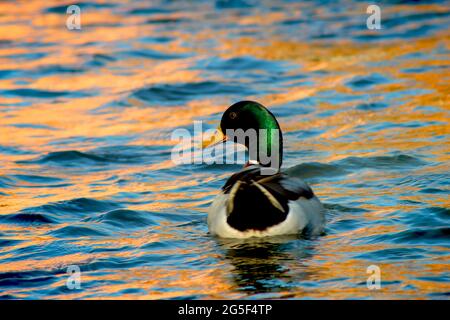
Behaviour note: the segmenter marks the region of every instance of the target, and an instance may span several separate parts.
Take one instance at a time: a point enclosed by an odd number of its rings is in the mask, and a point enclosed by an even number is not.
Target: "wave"
[[[79,221],[80,218],[90,214],[97,213],[107,212],[121,207],[121,205],[112,201],[102,200],[98,200],[87,198],[78,198],[74,199],[46,204],[39,206],[26,208],[17,213],[6,215],[0,215],[0,221],[22,223],[56,223],[62,220],[67,222],[70,221]]]
[[[157,161],[161,161],[167,159],[170,155],[170,151],[167,147],[153,146],[110,146],[95,149],[89,152],[83,152],[75,150],[62,151],[52,152],[36,159],[16,161],[17,163],[24,164],[57,164],[65,166],[78,167],[82,167],[82,165],[106,165],[109,163],[140,164],[145,163],[153,163]]]
[[[109,236],[112,234],[102,229],[97,226],[72,225],[70,226],[66,226],[52,231],[47,234],[60,238],[68,238],[89,237],[104,237]]]
[[[332,177],[344,175],[348,174],[350,172],[338,165],[314,162],[311,163],[305,163],[294,166],[288,169],[286,169],[286,173],[290,174],[290,175],[299,177],[305,179],[315,177]]]
[[[15,174],[17,175],[10,175],[0,176],[0,188],[11,188],[15,187],[24,188],[56,188],[69,186],[72,184],[64,183],[65,179],[54,177],[47,176],[29,175]]]
[[[450,241],[450,227],[435,227],[431,228],[416,228],[396,233],[381,237],[383,240],[386,236],[389,241],[396,243],[411,243],[432,244],[443,243],[448,244]]]
[[[50,272],[40,271],[23,271],[21,272],[6,272],[0,273],[0,287],[6,288],[7,287],[13,287],[24,288],[38,286],[48,286],[59,280],[56,275],[61,272],[54,271]],[[16,297],[9,295],[0,295],[0,299],[10,298],[12,299],[16,299]]]
[[[84,221],[94,221],[100,223],[105,223],[112,226],[125,229],[132,228],[140,228],[145,227],[156,224],[151,217],[151,213],[147,212],[138,211],[123,209],[119,209],[111,211],[102,214],[94,218],[89,218]]]
[[[16,214],[12,214],[0,215],[0,223],[4,223],[25,224],[50,224],[58,222],[48,214],[38,213],[14,213]]]
[[[366,168],[375,169],[392,170],[396,169],[416,167],[425,165],[426,162],[418,158],[409,155],[399,154],[401,155],[385,156],[363,157],[349,157],[332,163],[334,164],[349,169],[355,169]]]
[[[17,161],[17,163],[22,164],[35,164],[56,163],[73,166],[79,166],[86,163],[95,164],[103,164],[108,162],[108,158],[101,157],[91,154],[73,150],[68,151],[64,151],[52,152],[44,156],[34,160],[29,160]]]
[[[139,89],[132,94],[131,96],[151,105],[156,104],[167,104],[165,105],[184,103],[189,101],[194,98],[197,99],[202,96],[209,97],[216,95],[236,94],[236,92],[240,92],[241,95],[251,95],[255,93],[248,86],[246,87],[234,84],[230,84],[213,81],[203,81],[199,82],[180,83],[172,84],[160,84],[147,88]]]

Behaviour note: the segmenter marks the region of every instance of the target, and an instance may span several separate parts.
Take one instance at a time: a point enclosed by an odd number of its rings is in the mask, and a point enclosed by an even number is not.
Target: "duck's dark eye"
[[[232,119],[235,119],[237,116],[238,115],[234,112],[230,112],[229,116],[231,120]]]

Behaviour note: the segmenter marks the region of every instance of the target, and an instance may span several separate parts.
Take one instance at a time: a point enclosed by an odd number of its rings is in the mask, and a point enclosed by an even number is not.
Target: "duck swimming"
[[[203,142],[203,147],[207,147],[222,141],[230,140],[245,145],[249,151],[249,161],[242,171],[234,174],[227,180],[221,191],[212,202],[208,212],[208,225],[210,234],[225,238],[240,238],[259,237],[305,233],[309,235],[317,235],[323,232],[325,220],[325,209],[308,185],[301,179],[290,175],[287,171],[280,170],[282,162],[283,144],[281,129],[274,115],[262,105],[253,101],[241,101],[232,105],[223,113],[220,125],[212,138]],[[256,136],[258,142],[255,149],[251,138],[241,139],[237,133],[242,132],[253,132]],[[264,156],[270,154],[270,158]]]

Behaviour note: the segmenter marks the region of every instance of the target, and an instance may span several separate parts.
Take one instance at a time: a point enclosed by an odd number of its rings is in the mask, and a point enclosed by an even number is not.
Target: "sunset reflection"
[[[275,7],[266,2],[246,8],[222,8],[214,1],[154,1],[150,4],[132,1],[91,1],[81,5],[82,29],[70,31],[66,27],[66,1],[34,1],[0,2],[0,276],[16,279],[18,285],[0,286],[4,297],[64,299],[233,299],[244,298],[397,299],[406,298],[427,299],[448,296],[448,275],[449,161],[450,49],[449,8],[439,4],[386,4],[383,8],[384,29],[375,31],[365,28],[366,7],[360,2],[320,6],[318,1],[303,3],[280,1]],[[298,175],[310,183],[327,208],[327,228],[324,235],[315,239],[293,237],[244,243],[219,240],[207,234],[206,210],[224,182],[239,166],[194,164],[178,165],[170,157],[175,144],[170,135],[178,127],[192,131],[194,121],[203,120],[205,130],[212,128],[228,105],[239,100],[257,100],[268,106],[278,118],[285,138],[285,167],[296,167]],[[366,267],[376,263],[383,271],[382,290],[368,291]],[[82,271],[82,291],[66,289],[67,266],[78,265]],[[26,284],[27,277],[38,280]]]

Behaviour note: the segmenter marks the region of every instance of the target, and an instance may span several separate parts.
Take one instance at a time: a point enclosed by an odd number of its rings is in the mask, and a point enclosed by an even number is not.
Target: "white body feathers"
[[[251,230],[241,231],[233,228],[227,222],[227,209],[229,194],[225,194],[221,192],[214,200],[208,212],[208,225],[210,233],[225,238],[239,238],[260,237],[282,235],[297,234],[303,231],[307,226],[310,235],[317,235],[323,232],[325,221],[324,215],[325,210],[318,198],[314,196],[310,199],[300,198],[294,201],[289,201],[288,205],[289,211],[286,219],[278,224],[271,226],[264,230]]]

